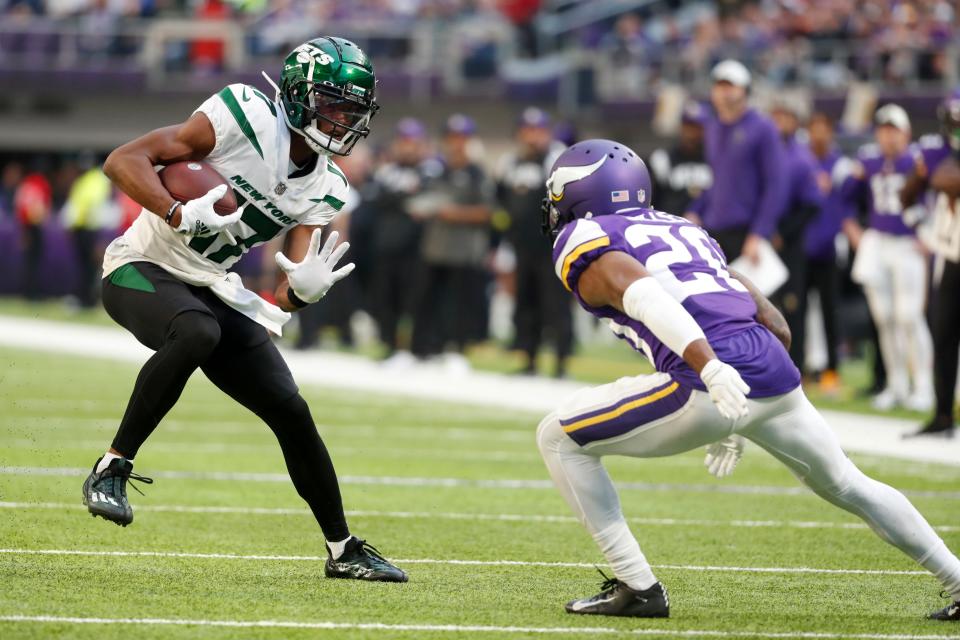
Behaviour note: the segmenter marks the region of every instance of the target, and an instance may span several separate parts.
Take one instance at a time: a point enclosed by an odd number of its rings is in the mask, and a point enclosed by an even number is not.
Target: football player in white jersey
[[[90,513],[126,527],[134,518],[126,493],[127,480],[153,481],[132,473],[132,462],[142,444],[176,402],[191,374],[198,368],[224,392],[260,417],[276,433],[294,486],[313,511],[327,542],[327,577],[404,582],[408,576],[348,530],[334,466],[286,364],[267,333],[277,333],[293,311],[320,300],[333,284],[353,271],[352,263],[335,269],[348,247],[333,233],[321,249],[321,227],[331,221],[343,205],[349,185],[331,156],[349,154],[358,140],[369,133],[368,123],[376,111],[374,68],[365,54],[353,43],[337,37],[319,37],[296,48],[286,57],[274,99],[248,85],[232,84],[208,99],[184,123],[155,130],[114,150],[103,169],[116,186],[144,207],[133,226],[107,248],[104,264],[103,303],[110,316],[156,353],[142,367],[114,441],[83,484],[83,499]],[[213,208],[227,188],[223,185],[194,200],[180,203],[163,187],[154,167],[202,159],[228,180],[240,207],[236,213],[220,217]],[[290,231],[289,256],[278,252],[275,259],[285,276],[276,293],[278,308],[245,289],[237,276],[226,272],[249,249]]]

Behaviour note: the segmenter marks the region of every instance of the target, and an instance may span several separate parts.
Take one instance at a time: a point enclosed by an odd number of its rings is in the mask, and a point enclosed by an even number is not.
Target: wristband
[[[175,200],[170,206],[164,218],[165,224],[170,225],[173,217],[175,213],[177,207],[182,205],[182,202]]]
[[[297,296],[292,288],[288,284],[287,295],[288,299],[291,304],[297,308],[300,309],[304,308],[310,304]]]

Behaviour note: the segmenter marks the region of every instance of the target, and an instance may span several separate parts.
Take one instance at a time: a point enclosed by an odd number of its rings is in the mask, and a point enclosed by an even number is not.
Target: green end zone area
[[[412,580],[406,585],[363,584],[322,578],[323,543],[318,527],[289,482],[275,438],[263,424],[196,374],[180,402],[140,452],[135,470],[156,479],[143,496],[130,491],[137,518],[126,530],[88,515],[79,502],[83,475],[109,443],[139,368],[128,364],[1,349],[0,364],[0,638],[431,638],[606,637],[632,630],[658,637],[696,637],[699,631],[722,632],[712,637],[776,637],[800,632],[941,637],[960,634],[959,627],[923,620],[923,614],[943,606],[938,583],[852,518],[815,498],[769,456],[752,446],[733,477],[718,482],[703,469],[701,451],[663,460],[607,459],[612,477],[623,484],[622,505],[650,562],[671,591],[672,619],[654,621],[577,617],[562,612],[565,600],[594,593],[601,578],[590,565],[603,563],[600,554],[551,485],[533,441],[538,415],[332,390],[302,389],[338,469],[352,530],[408,569]],[[865,472],[906,492],[953,549],[960,549],[960,468],[853,456]],[[209,621],[236,625],[258,620],[315,626],[212,626]],[[10,621],[11,616],[83,619],[87,621]],[[153,623],[89,622],[93,619],[152,619]],[[866,571],[859,573],[802,572],[797,569]]]

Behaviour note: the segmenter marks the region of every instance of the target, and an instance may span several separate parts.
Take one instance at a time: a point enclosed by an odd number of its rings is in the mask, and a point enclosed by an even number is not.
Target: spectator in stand
[[[528,107],[522,112],[516,132],[516,148],[500,158],[497,171],[497,199],[511,220],[505,236],[516,254],[516,290],[514,316],[515,348],[524,352],[526,361],[520,373],[531,375],[536,373],[536,358],[546,331],[551,334],[557,355],[556,377],[566,376],[566,365],[573,346],[572,316],[569,298],[553,271],[550,242],[541,234],[540,219],[541,203],[545,193],[545,183],[553,163],[565,147],[554,140],[548,114],[536,107]]]
[[[470,151],[477,127],[472,119],[462,114],[454,114],[447,119],[444,126],[442,146],[442,172],[432,181],[423,195],[408,201],[407,210],[424,224],[421,246],[421,272],[415,313],[412,349],[414,355],[422,359],[439,355],[449,348],[454,350],[445,354],[445,364],[452,372],[462,372],[470,368],[462,353],[468,344],[485,337],[487,320],[486,287],[488,279],[484,267],[490,248],[490,229],[492,192],[485,170]]]
[[[903,208],[899,197],[907,176],[915,168],[914,152],[910,149],[911,125],[906,113],[899,105],[889,104],[878,109],[875,115],[875,143],[862,148],[843,189],[852,210],[860,200],[869,208],[868,228],[864,231],[854,219],[844,221],[844,229],[857,253],[851,276],[864,290],[873,320],[877,328],[881,352],[887,375],[887,387],[874,398],[874,406],[882,411],[901,406],[920,411],[929,411],[933,405],[932,366],[932,343],[924,312],[926,285],[927,259],[908,220],[916,215],[914,210]]]
[[[712,185],[712,172],[704,153],[703,126],[707,117],[704,106],[696,102],[689,102],[682,110],[680,130],[676,144],[670,149],[657,149],[651,154],[649,164],[653,181],[653,206],[660,210],[677,215],[686,212],[692,202],[703,194]]]
[[[190,59],[192,67],[199,73],[221,72],[224,63],[225,47],[223,40],[212,38],[196,40],[191,43],[190,50]],[[196,17],[201,21],[224,21],[231,17],[230,7],[222,0],[204,0],[197,6]]]
[[[260,55],[273,54],[284,54],[299,44],[311,38],[316,29],[316,23],[308,13],[307,7],[295,0],[273,0],[267,12],[258,18],[255,24],[250,26],[255,35],[255,51]],[[317,3],[332,10],[332,4]]]
[[[379,328],[381,340],[387,348],[386,362],[389,366],[402,367],[412,364],[413,359],[409,351],[402,349],[399,328],[401,318],[412,316],[414,297],[411,293],[417,289],[416,279],[420,270],[420,249],[421,223],[411,215],[408,206],[411,199],[424,191],[428,183],[440,173],[440,164],[426,156],[429,150],[424,127],[417,119],[405,118],[397,124],[389,152],[389,159],[373,174],[377,189],[373,206],[377,217],[373,227],[371,244],[375,267],[372,285],[373,309]]]
[[[822,207],[810,222],[805,232],[804,249],[806,260],[806,294],[800,298],[805,318],[809,292],[817,290],[826,340],[827,368],[818,374],[819,382],[822,391],[829,394],[837,393],[839,387],[838,364],[838,347],[840,338],[838,333],[839,279],[835,240],[841,230],[843,219],[850,217],[848,206],[841,194],[840,188],[849,176],[852,168],[852,161],[841,154],[834,142],[834,122],[827,114],[820,112],[813,114],[808,124],[809,145],[818,165],[817,184],[824,199]],[[798,345],[799,353],[805,353],[806,326],[793,333],[793,343]]]
[[[775,231],[786,202],[788,184],[782,142],[775,126],[769,119],[748,105],[748,97],[751,81],[750,73],[739,61],[725,60],[713,69],[711,99],[717,115],[706,124],[705,143],[706,156],[713,173],[713,186],[702,197],[692,204],[691,218],[698,222],[718,241],[729,262],[742,255],[753,261],[758,261],[761,242],[770,239]]]
[[[804,339],[796,340],[796,335],[804,333],[806,314],[807,264],[804,247],[805,233],[808,224],[820,211],[823,201],[823,195],[817,181],[818,163],[809,149],[796,138],[800,125],[800,118],[795,101],[777,101],[771,113],[773,120],[783,140],[785,161],[783,165],[787,180],[786,203],[773,238],[773,245],[789,272],[788,279],[773,296],[774,303],[782,310],[793,337],[789,350],[791,358],[799,370],[804,371]]]
[[[23,167],[21,163],[12,161],[5,164],[0,172],[0,220],[4,217],[13,215],[14,208],[13,204],[14,196],[17,187],[23,179]]]
[[[44,249],[44,226],[52,214],[52,188],[46,176],[46,167],[38,161],[31,172],[25,176],[14,193],[14,210],[21,227],[23,255],[23,268],[21,280],[21,291],[23,296],[31,301],[40,298],[40,278],[39,271]]]
[[[85,153],[78,159],[82,173],[70,188],[63,214],[64,218],[64,225],[70,232],[72,240],[76,265],[77,283],[76,296],[81,308],[91,308],[96,305],[99,286],[99,274],[102,258],[97,251],[97,233],[108,221],[109,209],[112,205],[111,199],[112,185],[95,162],[95,158],[92,153]]]
[[[526,57],[536,57],[540,54],[538,47],[537,34],[534,21],[541,7],[541,0],[495,0],[498,8],[514,26],[516,30],[519,53]]]

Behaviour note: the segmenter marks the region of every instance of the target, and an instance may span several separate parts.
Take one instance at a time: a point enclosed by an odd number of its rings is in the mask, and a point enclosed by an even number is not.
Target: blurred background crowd
[[[771,244],[791,274],[773,296],[794,328],[793,358],[824,394],[840,393],[844,362],[867,361],[869,374],[856,379],[878,409],[932,410],[950,382],[934,375],[934,352],[954,338],[936,321],[938,288],[950,257],[938,240],[934,200],[924,195],[902,203],[899,192],[923,160],[935,163],[948,154],[936,120],[936,107],[960,82],[960,20],[955,2],[875,0],[656,1],[498,0],[236,0],[6,0],[0,15],[0,81],[10,88],[0,102],[0,294],[30,299],[65,298],[72,308],[96,308],[102,248],[140,213],[137,204],[113,189],[98,166],[112,147],[151,128],[184,119],[205,97],[229,82],[244,81],[265,88],[258,71],[273,71],[288,48],[320,33],[332,32],[357,40],[377,66],[383,109],[369,141],[338,162],[354,186],[350,201],[333,226],[349,239],[356,273],[333,289],[325,302],[300,313],[291,339],[298,348],[329,346],[359,349],[399,369],[430,360],[455,372],[470,367],[470,350],[484,344],[517,351],[517,373],[537,373],[537,354],[546,349],[555,354],[544,374],[566,376],[571,355],[603,344],[602,332],[578,310],[553,273],[549,243],[540,233],[540,203],[549,166],[560,151],[584,137],[616,137],[649,160],[656,207],[701,222],[729,255],[758,259],[757,239]],[[249,285],[269,296],[275,285],[272,245],[247,257],[237,268]],[[937,405],[938,420],[952,420],[953,396]],[[880,283],[861,272],[896,273]],[[730,155],[740,136],[748,138],[740,156]],[[887,265],[881,257],[895,254],[908,262]],[[873,257],[855,260],[865,241]]]

